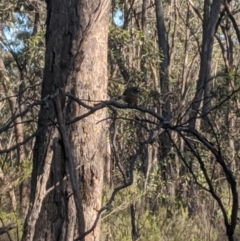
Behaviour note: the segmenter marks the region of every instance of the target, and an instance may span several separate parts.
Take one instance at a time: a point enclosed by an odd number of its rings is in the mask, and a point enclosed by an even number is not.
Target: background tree
[[[9,223],[15,222],[21,227],[21,221],[25,217],[28,205],[29,187],[29,175],[31,171],[31,151],[33,142],[32,138],[29,138],[35,129],[37,108],[25,110],[27,105],[31,105],[32,99],[38,99],[39,93],[39,84],[42,77],[43,55],[43,32],[41,26],[43,26],[43,22],[39,17],[39,13],[44,9],[44,5],[37,3],[9,1],[2,1],[0,15],[1,28],[0,32],[1,50],[1,59],[2,63],[1,68],[1,150],[3,154],[1,157],[1,179],[2,183],[1,216],[1,222],[3,226]],[[14,229],[14,232],[6,236],[2,236],[3,240],[7,240],[11,238],[18,241],[21,234],[21,229]],[[16,228],[17,224],[9,226]],[[26,145],[26,139],[30,140]]]
[[[20,222],[24,217],[20,203],[19,184],[29,176],[32,161],[31,148],[36,136],[31,196],[31,204],[25,225],[23,239],[32,238],[67,239],[67,233],[78,240],[85,235],[86,240],[99,235],[99,219],[102,213],[101,240],[191,240],[232,240],[239,235],[240,229],[237,223],[239,172],[238,158],[239,154],[239,102],[239,3],[235,1],[146,1],[120,1],[114,0],[110,16],[108,63],[108,99],[106,95],[106,57],[99,49],[106,51],[100,44],[106,43],[107,17],[104,6],[95,2],[85,7],[83,0],[79,6],[76,2],[66,5],[51,1],[47,2],[47,9],[46,60],[43,78],[43,30],[45,5],[41,2],[15,1],[3,1],[3,9],[10,9],[1,13],[1,21],[8,31],[16,24],[15,34],[26,24],[27,28],[9,41],[8,35],[2,35],[2,59],[5,66],[1,76],[2,99],[1,108],[3,115],[0,126],[1,140],[1,193],[6,193],[1,200],[1,216],[3,240],[20,240],[22,227]],[[142,91],[138,106],[128,106],[114,100],[129,85],[138,85]],[[102,205],[99,198],[102,186],[102,165],[98,165],[106,155],[110,157],[105,168],[109,185],[105,182]],[[21,141],[14,129],[21,126],[23,135]],[[9,102],[12,98],[16,104],[11,113]],[[19,159],[18,151],[23,147],[25,156]],[[41,98],[39,89],[42,78],[44,79]],[[75,13],[76,6],[87,15]],[[108,107],[108,118],[103,112]],[[22,63],[25,68],[21,79]],[[85,217],[93,218],[90,223]],[[64,89],[67,95],[64,103]],[[107,142],[107,129],[110,137]]]
[[[230,128],[222,130],[217,120],[220,120],[224,105],[232,105],[227,101],[237,98],[239,89],[234,83],[230,86],[235,86],[217,98],[215,89],[220,87],[219,80],[227,76],[221,72],[227,55],[231,60],[235,59],[231,53],[238,55],[238,44],[235,45],[236,51],[233,50],[233,42],[226,39],[216,26],[224,26],[229,6],[232,11],[230,15],[233,23],[231,28],[228,20],[228,30],[232,30],[230,35],[238,36],[238,29],[234,27],[236,22],[238,5],[227,3],[227,7],[216,1],[210,9],[208,1],[203,3],[171,1],[173,2],[164,2],[160,5],[164,10],[164,23],[166,27],[166,37],[162,44],[169,47],[168,53],[169,59],[168,71],[169,77],[169,88],[168,99],[171,109],[171,123],[175,123],[175,127],[181,126],[187,129],[183,133],[169,128],[164,129],[169,133],[170,143],[170,149],[164,157],[162,157],[163,151],[157,140],[162,130],[158,130],[156,120],[150,120],[156,126],[150,127],[145,123],[150,121],[139,114],[122,113],[117,119],[120,126],[114,136],[113,140],[120,140],[115,145],[121,146],[121,150],[131,150],[135,148],[133,143],[145,142],[147,146],[154,146],[157,150],[158,155],[154,166],[150,174],[151,180],[148,184],[148,189],[143,202],[136,198],[135,205],[135,215],[143,215],[143,204],[148,206],[156,217],[162,216],[158,221],[167,225],[173,218],[178,216],[179,206],[185,210],[190,219],[183,218],[185,222],[193,221],[201,226],[197,218],[202,214],[207,214],[209,220],[214,216],[214,225],[205,223],[205,232],[183,235],[176,240],[186,239],[188,235],[195,235],[199,238],[202,234],[208,240],[224,239],[225,235],[222,231],[225,222],[228,239],[233,240],[232,231],[235,227],[238,202],[238,197],[235,179],[237,175],[236,168],[233,176],[228,172],[227,163],[234,162],[234,158],[229,159],[225,156],[226,146],[221,141]],[[151,2],[144,8],[140,7],[145,1],[134,1],[126,11],[125,2],[117,4],[115,0],[115,11],[123,8],[123,27],[115,26],[110,36],[117,42],[116,46],[111,46],[112,54],[111,64],[115,62],[116,66],[110,69],[110,84],[115,86],[114,91],[118,90],[119,82],[125,83],[125,76],[132,76],[132,83],[137,81],[143,90],[142,105],[158,109],[160,100],[163,107],[168,102],[155,81],[164,77],[163,73],[158,74],[158,56],[154,57],[153,53],[164,52],[164,47],[157,49],[156,22],[154,15],[160,1],[157,1],[155,5]],[[137,36],[141,36],[141,20],[147,15],[148,32],[143,41]],[[121,172],[120,163],[125,163],[126,154],[116,161],[115,174],[118,178]],[[133,133],[134,127],[139,134],[139,129],[146,129],[145,135],[135,136],[127,134],[129,129]],[[195,133],[195,123],[192,130],[187,128],[196,121],[203,126],[198,126],[201,135]],[[143,44],[148,48],[147,54],[143,56],[137,49]],[[203,189],[211,193],[217,204],[202,193]],[[146,60],[144,67],[139,71],[138,59]],[[198,79],[198,74],[208,75],[205,79],[205,85],[200,85],[202,77]],[[197,106],[198,118],[193,117],[190,110]],[[159,236],[164,235],[164,224],[163,229],[153,240],[159,240]],[[164,206],[168,214],[162,213],[158,206]],[[232,77],[237,81],[238,77],[237,67]],[[138,218],[136,226],[142,226],[144,221]],[[142,239],[150,238],[141,233],[142,228],[138,233]],[[164,63],[167,58],[162,53],[160,62]],[[147,156],[145,151],[140,154],[142,161]],[[141,189],[141,177],[138,182],[134,186]],[[114,236],[119,240],[123,237],[120,232]],[[215,214],[222,211],[223,218],[218,218]],[[230,194],[223,198],[223,193],[228,189]],[[236,148],[231,137],[231,150]],[[125,43],[130,43],[132,52],[127,48]],[[139,168],[145,170],[144,165],[140,161]],[[126,121],[129,117],[133,121],[126,125]],[[226,54],[226,42],[230,52]],[[142,70],[145,78],[139,78]],[[231,115],[231,124],[236,123]],[[128,63],[129,54],[133,60]],[[126,25],[130,34],[126,35]],[[194,96],[200,96],[198,102]],[[221,45],[218,49],[216,41]],[[147,8],[147,13],[141,10]],[[215,19],[214,25],[210,20]],[[206,64],[209,71],[206,73]],[[127,205],[122,205],[124,210]],[[229,215],[227,210],[232,210]],[[161,109],[157,113],[163,113]],[[215,211],[208,213],[210,209]],[[202,216],[201,220],[207,218]],[[109,229],[108,233],[113,234]],[[211,47],[213,49],[211,57]],[[190,138],[190,143],[186,140]],[[232,203],[229,207],[227,203]],[[209,231],[209,226],[213,231]],[[205,185],[209,185],[207,189]]]

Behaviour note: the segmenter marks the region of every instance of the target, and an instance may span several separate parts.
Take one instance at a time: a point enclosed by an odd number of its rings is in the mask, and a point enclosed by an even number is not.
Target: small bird
[[[123,93],[121,97],[123,101],[125,101],[129,106],[132,105],[137,105],[138,100],[140,91],[141,90],[137,87],[130,87],[126,89]]]

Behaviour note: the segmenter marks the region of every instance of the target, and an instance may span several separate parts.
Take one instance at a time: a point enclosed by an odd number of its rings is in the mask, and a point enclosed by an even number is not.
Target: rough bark
[[[47,7],[46,56],[45,62],[44,77],[42,87],[42,97],[45,101],[45,105],[41,109],[39,115],[38,128],[42,130],[41,134],[37,136],[34,151],[30,204],[29,210],[24,226],[23,241],[30,240],[72,240],[77,237],[82,237],[87,230],[91,227],[101,206],[103,171],[107,145],[106,140],[107,136],[104,126],[104,122],[96,123],[105,117],[105,112],[102,110],[83,120],[70,126],[66,125],[67,121],[86,112],[84,108],[79,106],[74,102],[70,100],[65,105],[64,92],[68,91],[74,96],[93,104],[91,101],[106,99],[107,87],[107,56],[108,0],[77,1],[47,0]],[[87,235],[84,240],[98,240],[99,234],[99,224],[93,232]]]
[[[75,96],[85,100],[90,104],[94,104],[95,100],[103,100],[107,98],[107,48],[108,16],[109,0],[102,0],[100,1],[92,1],[93,5],[91,7],[87,1],[82,6],[83,18],[87,18],[88,16],[92,16],[90,27],[87,23],[81,25],[81,31],[86,34],[83,39],[80,46],[81,50],[79,53],[75,63],[75,75],[71,82],[69,92]],[[106,111],[99,111],[94,114],[84,119],[80,122],[72,125],[71,139],[77,164],[80,168],[79,176],[80,180],[83,210],[83,221],[85,224],[85,231],[91,228],[96,217],[98,211],[101,207],[101,198],[103,179],[104,164],[107,158],[107,132],[105,122],[98,122],[106,118]],[[87,111],[75,104],[68,107],[67,112],[72,112],[74,117],[84,114]],[[98,240],[99,234],[99,224],[94,231],[85,237],[85,241]],[[83,55],[84,59],[82,60]]]

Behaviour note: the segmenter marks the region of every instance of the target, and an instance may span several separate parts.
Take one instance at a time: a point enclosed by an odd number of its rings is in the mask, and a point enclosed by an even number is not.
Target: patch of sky
[[[113,17],[113,21],[116,26],[121,27],[125,24],[124,23],[123,12],[119,9],[118,9],[114,12]]]
[[[14,13],[14,22],[5,24],[3,28],[3,32],[4,38],[2,45],[3,45],[3,50],[7,51],[11,49],[11,51],[16,52],[21,51],[24,47],[24,40],[30,36],[33,30],[34,29],[30,26],[30,22],[26,14],[20,13]]]

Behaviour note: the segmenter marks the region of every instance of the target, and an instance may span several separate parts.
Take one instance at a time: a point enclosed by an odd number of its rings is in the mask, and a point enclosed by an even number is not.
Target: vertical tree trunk
[[[92,16],[91,26],[87,21],[79,27],[84,35],[81,43],[80,50],[75,62],[75,71],[76,75],[72,79],[69,88],[70,93],[77,97],[88,101],[89,105],[95,103],[90,101],[103,100],[107,99],[107,62],[108,18],[109,0],[93,0],[91,7],[87,0],[82,4],[83,18],[87,20],[88,16]],[[80,168],[79,176],[80,180],[83,211],[83,221],[85,224],[85,231],[92,227],[98,211],[101,207],[103,176],[104,166],[107,159],[107,131],[105,121],[98,122],[106,118],[106,114],[103,109],[93,115],[89,116],[81,121],[72,125],[71,140],[72,145],[77,164]],[[86,109],[73,104],[67,109],[67,113],[73,112],[73,118],[86,113]],[[98,240],[100,230],[98,225],[92,233],[85,237],[85,241]],[[85,22],[82,19],[81,23]]]
[[[170,110],[169,89],[169,78],[168,74],[169,60],[169,48],[168,43],[167,34],[164,22],[164,18],[162,2],[161,0],[155,0],[156,10],[157,29],[158,33],[158,40],[159,48],[162,53],[163,59],[161,60],[160,67],[160,83],[161,93],[163,97],[163,101],[164,103],[162,107],[162,113],[164,117],[168,120],[169,120],[171,115]]]
[[[206,115],[208,113],[211,106],[210,89],[210,76],[211,72],[212,54],[214,38],[218,16],[220,10],[221,0],[216,0],[210,5],[209,0],[205,0],[204,5],[203,33],[202,41],[201,58],[199,77],[197,84],[197,87],[194,99],[193,98],[192,111],[190,117],[190,126],[194,128],[196,123],[196,119],[200,109],[201,103],[203,107],[202,115]]]
[[[52,241],[57,240],[71,240],[84,234],[92,225],[101,206],[103,171],[107,145],[106,140],[107,136],[104,121],[97,124],[100,120],[106,118],[103,110],[71,125],[65,125],[68,121],[87,111],[69,98],[64,108],[64,92],[66,91],[80,99],[87,100],[88,104],[94,104],[90,101],[106,99],[107,87],[107,41],[109,0],[74,0],[70,1],[54,0],[47,0],[47,6],[46,56],[45,62],[44,77],[42,87],[42,98],[46,101],[39,114],[38,129],[42,133],[37,136],[34,151],[30,204],[29,210],[24,226],[23,241],[38,240]],[[93,232],[86,236],[84,240],[99,240],[99,224]]]
[[[160,64],[160,90],[162,97],[163,104],[162,105],[162,115],[167,119],[165,120],[170,120],[171,116],[171,110],[169,94],[169,65],[170,61],[169,54],[169,49],[167,33],[164,21],[164,11],[162,3],[162,0],[155,0],[156,10],[157,29],[158,33],[158,40],[159,48],[161,52],[163,57]],[[160,147],[159,154],[160,158],[158,159],[163,160],[163,158],[167,157],[170,151],[170,142],[168,134],[165,130],[159,137]],[[172,174],[172,163],[167,160],[166,159],[167,163],[162,164],[162,173],[163,179],[167,184],[168,180],[168,175],[173,177]],[[175,189],[173,185],[167,185],[169,193],[172,199],[175,195]]]

